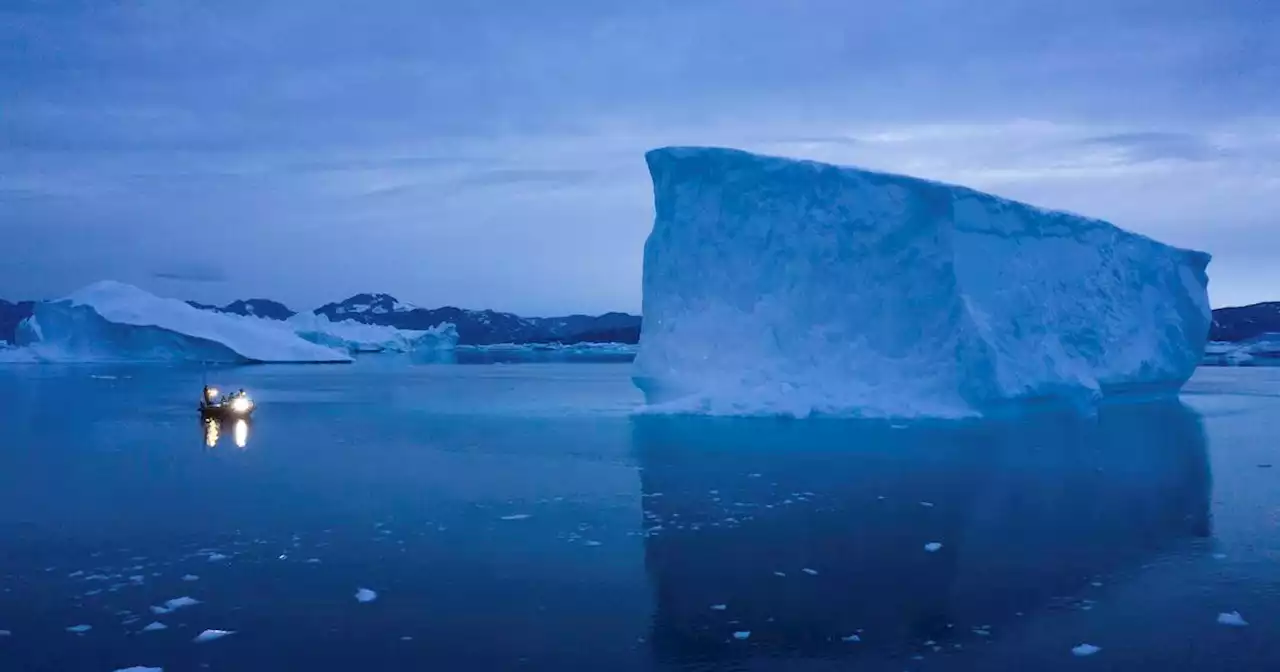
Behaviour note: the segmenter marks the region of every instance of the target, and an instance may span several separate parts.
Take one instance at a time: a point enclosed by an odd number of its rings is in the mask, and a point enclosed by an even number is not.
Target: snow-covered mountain
[[[503,343],[532,343],[557,341],[566,343],[603,342],[592,338],[593,334],[630,338],[627,342],[634,343],[638,338],[640,317],[624,313],[608,313],[598,316],[576,315],[546,318],[528,317],[490,310],[470,310],[450,306],[433,309],[426,309],[401,302],[388,294],[358,294],[340,302],[325,304],[313,312],[335,321],[348,320],[412,330],[426,330],[444,323],[455,324],[461,345],[483,345]]]
[[[286,320],[298,314],[281,303],[268,299],[254,298],[245,300],[237,300],[220,307],[219,306],[191,301],[185,302],[193,307],[204,310],[247,316],[259,317],[281,321]]]
[[[1210,341],[1227,342],[1242,342],[1267,334],[1280,333],[1280,302],[1266,302],[1240,307],[1231,307],[1214,310],[1210,336]]]

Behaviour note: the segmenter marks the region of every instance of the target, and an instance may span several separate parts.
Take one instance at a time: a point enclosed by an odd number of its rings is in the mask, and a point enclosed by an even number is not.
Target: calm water
[[[261,406],[251,428],[222,427],[212,448],[194,412],[200,372],[150,368],[0,367],[0,631],[0,670],[107,671],[139,665],[167,670],[923,670],[1280,670],[1280,369],[1203,369],[1178,404],[1108,407],[1091,420],[1044,416],[1018,422],[957,426],[855,422],[674,419],[631,415],[639,400],[625,364],[409,365],[371,358],[347,367],[258,367],[217,372],[210,381],[249,389]],[[158,615],[150,608],[187,595],[201,603]],[[214,642],[192,643],[207,628],[235,632]],[[1217,615],[1235,610],[1249,625],[1220,625]],[[1086,642],[1102,650],[1079,658],[1071,649]],[[359,588],[377,591],[376,601],[358,602]]]

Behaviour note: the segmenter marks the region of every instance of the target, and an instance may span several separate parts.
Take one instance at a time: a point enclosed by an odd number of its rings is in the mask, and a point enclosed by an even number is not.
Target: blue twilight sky
[[[427,0],[0,0],[0,298],[45,298],[108,277],[166,295],[218,302],[265,295],[302,308],[362,291],[385,291],[421,305],[453,304],[538,314],[639,308],[642,247],[653,214],[643,150],[665,144],[710,144],[859,165],[959,183],[1042,205],[1095,215],[1174,244],[1208,250],[1214,306],[1280,298],[1280,3],[1273,0],[716,0],[439,2]]]

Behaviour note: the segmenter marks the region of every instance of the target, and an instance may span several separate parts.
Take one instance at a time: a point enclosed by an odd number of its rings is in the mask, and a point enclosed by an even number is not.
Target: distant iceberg
[[[1204,363],[1216,365],[1252,365],[1260,363],[1273,363],[1280,362],[1280,333],[1268,332],[1241,342],[1210,342],[1205,348]]]
[[[191,362],[232,363],[273,362],[350,362],[350,354],[303,339],[283,322],[199,310],[180,300],[161,298],[130,285],[106,280],[84,288],[60,300],[36,304],[33,315],[19,324],[15,338],[25,355],[42,362]]]
[[[296,314],[285,322],[299,336],[308,341],[354,354],[392,352],[402,353],[413,352],[435,352],[452,350],[457,344],[458,335],[453,323],[444,323],[423,331],[397,329],[393,327],[346,320],[335,322],[323,315],[308,312]]]
[[[635,344],[585,342],[572,344],[548,343],[508,343],[481,345],[458,345],[454,354],[456,361],[466,363],[507,363],[585,361],[590,362],[628,362],[634,359],[637,348]]]
[[[766,157],[729,149],[663,148],[646,154],[654,186],[656,218],[645,246],[643,272],[643,324],[633,378],[654,411],[725,414],[969,417],[1038,400],[1091,405],[1106,394],[1175,394],[1200,362],[1211,320],[1206,288],[1209,254],[1172,247],[1094,219],[1045,210],[960,187],[818,163]]]

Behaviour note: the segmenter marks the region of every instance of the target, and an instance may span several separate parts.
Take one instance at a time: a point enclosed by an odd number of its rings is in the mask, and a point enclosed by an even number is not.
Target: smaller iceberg
[[[32,315],[17,326],[16,340],[34,360],[47,362],[167,362],[198,361],[220,363],[320,363],[352,361],[348,354],[304,340],[285,324],[262,319],[202,311],[178,300],[158,297],[132,286],[110,280],[92,284],[62,299],[36,304]]]

